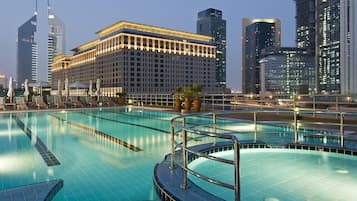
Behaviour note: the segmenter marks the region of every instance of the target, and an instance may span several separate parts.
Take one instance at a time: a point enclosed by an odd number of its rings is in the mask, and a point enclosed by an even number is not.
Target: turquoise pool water
[[[20,186],[56,179],[64,179],[64,187],[55,197],[54,201],[80,201],[85,200],[92,201],[115,200],[158,200],[153,186],[152,177],[154,165],[162,161],[165,155],[170,152],[170,119],[176,115],[172,113],[127,108],[123,109],[102,109],[69,111],[26,113],[0,114],[0,190]],[[261,130],[270,131],[274,134],[262,134],[260,139],[273,143],[279,141],[292,143],[293,133],[290,128],[265,126],[259,126]],[[220,132],[224,133],[232,124],[239,127],[240,132],[238,135],[241,139],[252,138],[251,126],[246,123],[223,120],[219,122]],[[56,159],[45,162],[37,145],[43,143]],[[192,119],[194,123],[200,124],[211,123],[211,119]],[[308,134],[312,132],[300,130],[302,134]],[[256,160],[256,164],[260,164],[260,160]],[[206,130],[213,130],[208,126]],[[57,162],[60,164],[51,166]]]
[[[252,149],[248,150],[241,150],[241,201],[294,201],[299,200],[348,201],[352,201],[356,200],[357,194],[356,190],[357,186],[357,157],[354,156],[323,152],[296,150],[278,149]],[[234,183],[233,172],[233,166],[215,162],[206,159],[200,158],[189,164],[189,167],[203,174],[212,176],[216,179],[232,184]],[[233,191],[212,185],[192,176],[190,179],[204,189],[217,195],[227,200],[234,200]],[[233,159],[233,151],[227,151],[213,154],[214,155],[226,158]]]
[[[143,112],[134,110],[84,110],[78,111],[43,113],[4,114],[0,116],[0,189],[24,185],[60,178],[64,180],[64,187],[55,197],[54,201],[95,200],[158,200],[152,184],[152,176],[154,165],[162,160],[165,154],[169,153],[169,124],[167,120],[174,116],[173,114],[147,111]],[[56,157],[61,164],[56,166],[48,167],[33,144],[40,139]],[[111,141],[93,133],[98,131],[115,137],[141,150],[139,151]],[[32,133],[31,138],[26,136],[15,120],[17,117]],[[85,129],[89,127],[94,130]]]

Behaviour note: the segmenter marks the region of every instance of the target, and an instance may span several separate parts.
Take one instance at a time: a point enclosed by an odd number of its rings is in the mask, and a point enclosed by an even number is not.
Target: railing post
[[[239,201],[240,199],[240,149],[239,144],[236,139],[235,141],[234,139],[234,159],[235,165],[234,163],[235,173],[235,201]]]
[[[256,112],[252,113],[254,114],[254,143],[256,143],[257,139],[257,113]]]
[[[184,169],[183,170],[183,183],[181,184],[181,188],[186,189],[187,187],[187,150],[186,152],[187,146],[187,132],[185,127],[186,125],[186,118],[183,118],[183,125],[182,132],[183,130],[182,137],[182,160]]]
[[[214,111],[214,95],[212,93],[211,97],[212,95],[211,99],[212,97],[212,108]]]
[[[222,109],[224,112],[225,110],[225,94],[222,94],[222,106],[223,104]]]
[[[213,127],[214,131],[212,132],[216,133],[217,123],[217,118],[215,112],[212,116],[213,120],[212,118],[213,122]],[[215,140],[213,142],[213,146],[217,145],[216,144],[216,138],[212,139]]]
[[[313,95],[313,117],[315,117],[316,104],[315,101],[316,103],[315,96],[316,95]]]
[[[298,135],[297,128],[298,130],[297,126],[298,128],[297,121],[297,113],[298,112],[294,111],[294,124],[293,122],[294,126],[294,143],[297,143],[298,141]]]
[[[340,115],[340,144],[342,148],[344,145],[344,113],[341,112]]]
[[[170,163],[171,161],[170,166],[171,170],[175,169],[174,168],[175,158],[175,133],[174,122],[172,119],[171,124],[171,159]]]

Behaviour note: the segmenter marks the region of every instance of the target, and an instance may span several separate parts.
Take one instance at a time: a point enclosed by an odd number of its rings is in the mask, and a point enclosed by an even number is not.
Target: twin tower
[[[25,79],[29,80],[31,82],[39,82],[38,73],[38,68],[39,64],[38,59],[38,46],[36,38],[37,27],[38,5],[36,0],[36,4],[34,14],[33,16],[18,28],[17,41],[17,80],[19,84],[24,83]],[[47,72],[48,74],[48,82],[51,83],[52,82],[51,69],[51,65],[53,62],[53,57],[58,54],[65,54],[65,27],[63,22],[53,13],[49,0],[47,0],[48,10],[48,24],[49,28],[47,44],[48,64]]]

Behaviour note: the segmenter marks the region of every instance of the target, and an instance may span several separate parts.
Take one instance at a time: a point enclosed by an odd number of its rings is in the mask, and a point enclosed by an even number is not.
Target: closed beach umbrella
[[[24,89],[25,89],[23,96],[24,94],[26,101],[28,100],[29,92],[28,79],[25,79],[24,85]]]
[[[68,78],[66,78],[65,81],[65,94],[66,100],[68,98],[69,90],[69,85]]]
[[[90,80],[88,94],[88,96],[92,96],[92,89],[93,91],[92,87],[92,83],[93,85],[92,80]]]
[[[100,91],[100,79],[97,79],[96,83],[96,87],[97,91],[96,89],[96,95],[98,98],[99,101]]]
[[[10,99],[10,103],[12,103],[13,96],[14,94],[13,83],[13,79],[14,78],[10,77],[9,82],[9,88],[7,94],[7,95]]]
[[[58,95],[62,96],[61,95],[61,80],[58,80]]]

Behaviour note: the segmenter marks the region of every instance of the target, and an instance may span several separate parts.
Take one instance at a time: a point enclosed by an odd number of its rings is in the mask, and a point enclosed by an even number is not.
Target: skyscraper
[[[295,0],[296,4],[296,43],[298,48],[302,48],[307,50],[311,54],[315,55],[315,22],[316,24],[315,15],[315,0]]]
[[[211,8],[205,10],[198,13],[197,28],[197,33],[210,36],[213,38],[213,43],[216,47],[216,78],[217,82],[223,87],[227,86],[226,85],[226,21],[222,17],[222,11]]]
[[[355,13],[354,8],[354,0],[316,0],[316,17],[317,15],[316,30],[317,35],[316,40],[316,48],[317,82],[318,92],[323,93],[330,93],[353,94],[357,93],[357,70],[354,64],[355,60],[354,56],[355,52],[355,32],[355,24],[354,17]]]
[[[65,28],[64,24],[53,12],[50,5],[50,1],[48,0],[48,22],[49,26],[48,43],[48,82],[50,83],[52,82],[51,65],[52,64],[54,60],[54,56],[62,54],[65,54]]]
[[[31,18],[18,28],[17,39],[17,79],[18,83],[23,83],[27,79],[32,82],[38,82],[38,47],[35,39],[35,35],[37,30],[37,0],[36,2],[36,8],[34,14]]]
[[[243,94],[252,93],[256,94],[260,92],[260,76],[259,61],[261,57],[261,53],[263,49],[271,48],[275,49],[280,47],[281,42],[280,33],[281,28],[281,24],[279,19],[249,19],[243,18],[242,37],[242,84]]]
[[[314,56],[306,50],[299,48],[283,47],[285,48],[280,48],[268,53],[260,60],[261,84],[261,89],[262,93],[270,92],[276,94],[306,94],[313,93],[315,88],[315,62]]]

